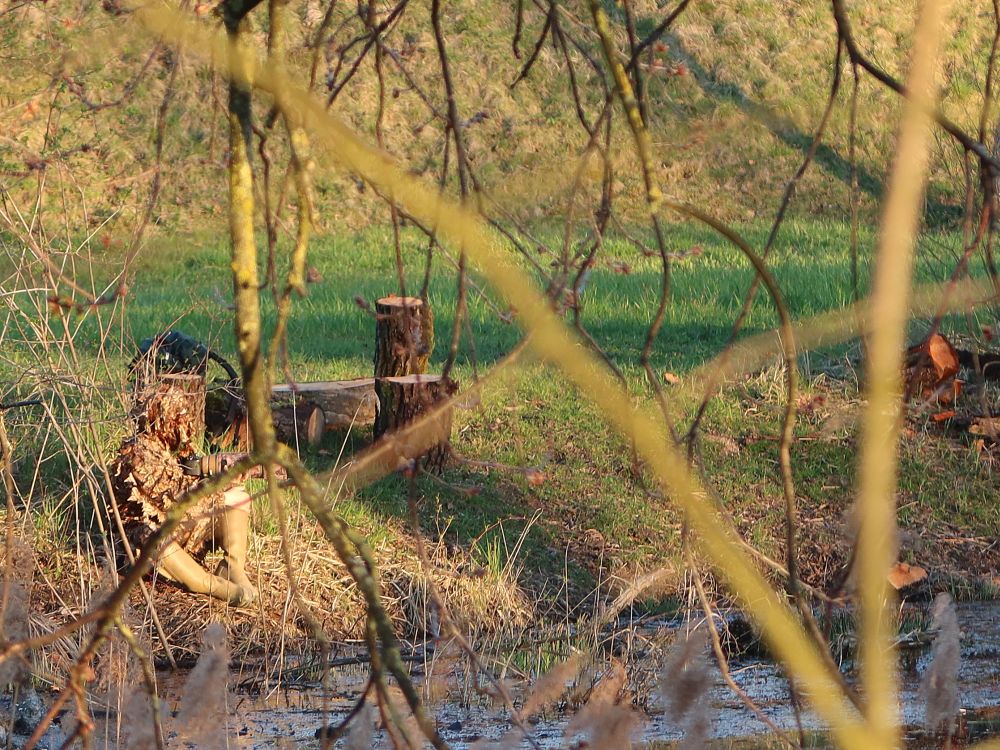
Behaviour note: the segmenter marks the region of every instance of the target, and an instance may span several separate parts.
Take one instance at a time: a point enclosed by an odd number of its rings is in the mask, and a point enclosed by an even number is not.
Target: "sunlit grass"
[[[373,339],[371,318],[354,302],[357,295],[369,301],[398,291],[390,231],[383,228],[363,232],[320,235],[310,250],[310,262],[323,279],[309,287],[309,295],[295,304],[289,326],[290,355],[295,374],[302,379],[362,376],[370,371]],[[126,320],[136,341],[172,326],[205,340],[233,358],[230,306],[232,297],[227,244],[216,239],[179,237],[161,239],[143,255],[127,304]],[[708,230],[688,224],[668,225],[668,242],[673,253],[699,253],[674,263],[672,302],[653,358],[656,365],[681,374],[717,354],[728,337],[732,319],[739,310],[752,276],[743,258]],[[659,292],[659,259],[643,257],[630,243],[612,233],[583,293],[583,322],[602,346],[626,369],[635,364]],[[845,306],[851,299],[848,227],[844,224],[815,221],[788,221],[769,262],[796,319]],[[499,359],[519,338],[518,330],[495,314],[508,308],[479,280],[490,302],[473,289],[470,307],[477,356],[484,366]],[[447,341],[453,322],[455,271],[445,258],[435,255],[429,299],[436,312],[437,341]],[[925,251],[918,262],[917,282],[942,281],[949,269],[944,259],[958,253],[959,236],[931,233],[922,240]],[[409,291],[418,288],[423,275],[426,240],[411,230],[404,235],[404,253]],[[760,295],[744,329],[748,333],[770,330],[777,322],[769,301]],[[764,222],[755,222],[743,228],[750,241],[762,244],[768,227]],[[273,322],[275,312],[269,294],[262,294],[265,327]],[[862,234],[862,258],[869,257],[875,236],[870,230]],[[81,345],[96,347],[96,326],[85,327]],[[431,360],[442,363],[447,351],[442,343]],[[548,235],[553,245],[558,245],[558,235]],[[867,289],[867,275],[862,277],[862,293]]]
[[[454,487],[429,480],[422,483],[424,525],[431,534],[463,546],[480,537],[484,549],[518,533],[535,513],[541,514],[524,548],[528,584],[537,589],[569,572],[576,596],[592,588],[600,563],[620,572],[676,561],[680,516],[663,501],[651,499],[632,475],[627,444],[605,424],[598,410],[553,370],[529,359],[487,393],[480,409],[458,412],[454,448],[463,456],[512,468],[453,467],[445,477]],[[317,238],[309,259],[322,278],[293,309],[289,338],[291,370],[299,381],[365,376],[371,373],[375,322],[353,300],[357,294],[369,301],[397,290],[390,231],[378,229]],[[727,390],[709,407],[699,452],[716,490],[751,543],[780,558],[780,497],[777,491],[776,443],[783,390],[779,371],[772,368]],[[125,309],[125,324],[133,343],[171,326],[212,344],[233,361],[228,250],[219,240],[174,236],[152,247],[141,258]],[[652,359],[656,371],[684,376],[719,354],[750,281],[750,271],[736,254],[705,229],[678,223],[667,230],[672,252],[701,252],[675,263],[672,302]],[[830,436],[796,445],[794,466],[806,513],[823,506],[832,517],[823,538],[834,543],[843,531],[841,517],[851,503],[857,415],[857,341],[802,355],[802,371],[813,378],[828,369],[844,379],[806,386],[805,399],[820,394],[831,402],[822,419],[801,419],[797,433],[807,437],[825,429]],[[610,236],[603,261],[593,272],[584,292],[584,324],[624,371],[633,394],[647,392],[637,361],[658,288],[658,258],[646,258],[622,238]],[[919,524],[927,507],[941,523],[951,518],[983,534],[998,525],[989,479],[969,449],[919,434],[903,448],[901,522]],[[772,255],[772,266],[796,320],[843,306],[851,299],[847,226],[817,220],[788,222]],[[391,538],[406,512],[404,483],[392,477],[338,502],[338,511],[381,543]],[[473,293],[470,306],[478,363],[482,372],[515,345],[520,332],[496,314],[507,309],[497,298]],[[442,256],[436,256],[429,298],[436,312],[437,346],[430,369],[442,367],[455,303],[455,271]],[[956,251],[958,236],[931,233],[924,237],[918,280],[928,282],[942,279],[939,255]],[[426,242],[410,230],[404,234],[408,286],[420,283]],[[72,316],[68,322],[82,328],[76,343],[83,356],[94,355],[98,341],[97,320]],[[776,323],[770,303],[760,296],[748,320],[745,336],[768,330]],[[343,435],[330,435],[321,454],[306,454],[310,469],[327,470],[341,451]],[[693,413],[695,395],[682,387],[666,390],[682,426]],[[459,381],[468,384],[473,375],[465,341],[457,370]],[[595,529],[608,544],[604,553],[579,541],[588,529]],[[347,456],[370,441],[370,430],[360,430],[347,439]],[[762,244],[768,226],[758,221],[743,228],[750,240]],[[276,531],[264,501],[256,523],[260,534]],[[532,487],[519,468],[543,471],[546,482]],[[266,326],[273,322],[274,310],[269,291],[262,292]],[[115,259],[97,257],[97,273],[112,273]],[[964,319],[947,320],[950,331],[964,331]],[[113,364],[124,374],[128,350]],[[875,236],[865,230],[862,241],[869,251]],[[914,322],[914,338],[926,323]]]

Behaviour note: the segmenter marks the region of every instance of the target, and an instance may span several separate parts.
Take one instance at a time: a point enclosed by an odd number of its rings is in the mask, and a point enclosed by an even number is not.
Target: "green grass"
[[[310,286],[307,298],[297,301],[289,326],[289,355],[297,377],[345,377],[368,373],[373,350],[372,321],[354,302],[357,295],[370,302],[384,294],[398,292],[391,236],[384,228],[320,238],[310,252],[310,264],[322,274],[322,282]],[[135,340],[173,326],[197,336],[232,358],[231,285],[227,245],[177,236],[160,240],[146,252],[126,303],[126,322]],[[701,226],[669,224],[667,241],[671,251],[681,253],[700,246],[702,254],[673,263],[672,301],[654,355],[654,364],[681,373],[711,358],[724,344],[753,273],[738,251]],[[642,257],[632,246],[611,236],[584,290],[584,323],[605,350],[626,369],[635,365],[659,295],[659,259]],[[788,221],[769,262],[794,317],[800,318],[843,306],[851,301],[848,228],[842,224],[811,221]],[[478,360],[484,367],[501,358],[520,337],[516,327],[500,320],[480,293],[471,291],[470,310]],[[429,299],[434,308],[437,346],[431,364],[444,362],[453,321],[455,275],[450,265],[436,255]],[[916,282],[944,280],[958,251],[958,237],[948,234],[924,235]],[[420,287],[425,242],[413,232],[404,237],[404,254],[409,292]],[[765,331],[778,323],[771,304],[761,292],[744,329],[748,333]],[[862,232],[862,294],[867,290],[867,263],[876,237],[870,232]],[[761,247],[768,227],[756,221],[741,228],[753,246]],[[84,347],[97,347],[98,327],[83,325],[78,341]],[[262,294],[265,327],[274,324],[274,306],[268,294]],[[618,273],[612,266],[617,259],[628,265],[630,273]],[[507,307],[490,295],[499,310]]]
[[[521,531],[530,524],[525,544],[512,564],[523,569],[536,591],[556,592],[566,572],[577,596],[594,587],[600,562],[621,575],[676,559],[681,519],[665,500],[651,493],[632,475],[628,446],[602,419],[597,408],[547,366],[528,355],[485,392],[480,408],[459,411],[452,444],[462,456],[499,467],[455,464],[441,481],[421,479],[421,516],[427,532],[470,550],[478,563],[492,569],[507,566]],[[309,260],[323,277],[295,307],[289,327],[290,365],[297,381],[368,376],[372,367],[374,321],[354,301],[355,295],[370,300],[397,290],[390,234],[382,229],[317,241]],[[725,392],[709,408],[700,449],[704,469],[721,501],[753,544],[780,557],[782,512],[776,445],[783,394],[781,371],[770,369]],[[715,356],[725,343],[751,277],[747,263],[730,247],[698,226],[671,225],[668,240],[677,253],[701,246],[701,254],[675,264],[671,307],[655,348],[652,366],[681,376]],[[124,309],[125,327],[134,340],[173,326],[208,342],[233,359],[227,250],[218,243],[188,246],[181,236],[143,257]],[[904,443],[900,487],[903,525],[948,521],[981,536],[995,535],[1000,527],[989,473],[965,445],[920,431]],[[611,238],[586,287],[584,321],[596,339],[624,370],[632,391],[648,402],[637,357],[659,293],[658,260],[645,258],[621,240]],[[858,402],[853,382],[806,383],[805,396],[824,395],[824,414],[802,416],[794,456],[798,494],[806,515],[828,521],[823,529],[805,529],[811,541],[833,544],[842,537],[841,517],[850,505],[856,435],[851,422],[825,439],[813,439],[837,408],[856,415]],[[795,220],[785,228],[771,258],[773,271],[796,319],[840,307],[851,300],[847,226]],[[407,514],[404,481],[390,477],[337,503],[341,514],[382,541],[390,540]],[[516,343],[521,333],[493,312],[504,304],[473,293],[469,307],[479,369],[482,375]],[[453,321],[455,273],[437,257],[429,297],[435,311],[436,345],[430,370],[441,368]],[[940,280],[959,239],[949,235],[924,236],[917,280]],[[75,345],[83,358],[95,356],[100,338],[96,319],[73,317],[66,321],[79,329]],[[423,270],[423,241],[407,233],[404,251],[409,289],[417,287]],[[770,302],[761,295],[747,321],[747,334],[769,329],[777,323]],[[345,438],[329,436],[320,452],[306,456],[313,470],[329,468]],[[668,397],[682,426],[691,415],[694,401],[668,388]],[[809,356],[814,372],[857,346],[851,343]],[[472,378],[468,341],[464,339],[456,377],[467,385]],[[347,437],[347,455],[369,442],[368,429]],[[754,222],[742,230],[759,247],[768,227]],[[526,467],[544,471],[545,481],[536,486],[526,480]],[[273,324],[274,306],[263,292],[265,323]],[[864,232],[863,260],[871,256],[874,235]],[[264,512],[256,523],[260,533],[275,532]],[[628,263],[631,273],[616,273],[611,261]],[[949,330],[962,330],[961,320],[948,320]],[[113,360],[112,369],[126,361],[124,352]]]

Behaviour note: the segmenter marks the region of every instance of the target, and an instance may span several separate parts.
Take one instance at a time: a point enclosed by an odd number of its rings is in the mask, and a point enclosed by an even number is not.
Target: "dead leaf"
[[[531,486],[541,486],[547,479],[545,472],[535,469],[530,469],[525,473],[525,477]]]
[[[947,411],[942,411],[935,414],[931,415],[930,420],[936,423],[939,423],[955,417],[956,413],[954,410],[945,410]]]
[[[927,572],[924,568],[917,566],[913,566],[898,561],[890,570],[887,577],[889,582],[896,590],[900,590],[924,579],[927,577]]]

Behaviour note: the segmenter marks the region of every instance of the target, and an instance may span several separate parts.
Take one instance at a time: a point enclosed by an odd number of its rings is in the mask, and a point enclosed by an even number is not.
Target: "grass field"
[[[742,1],[689,7],[644,71],[660,180],[673,197],[707,205],[729,220],[768,216],[809,144],[828,96],[836,41],[828,3],[780,1],[763,5]],[[516,18],[511,4],[482,0],[451,9],[445,22],[457,88],[457,105],[462,118],[485,113],[465,137],[484,188],[521,217],[560,216],[569,173],[563,167],[578,158],[586,138],[578,124],[561,54],[544,44],[529,78],[511,87],[525,63],[510,52]],[[0,163],[13,173],[25,170],[25,158],[45,145],[51,70],[32,61],[58,59],[73,49],[72,74],[91,91],[117,92],[128,86],[147,53],[148,41],[131,27],[112,21],[100,7],[45,9],[27,5],[4,17],[0,87],[5,93],[0,122],[12,140],[0,144]],[[52,171],[48,183],[82,195],[63,203],[59,211],[76,227],[101,224],[126,233],[138,210],[153,155],[147,146],[169,75],[164,65],[154,65],[122,107],[92,108],[71,96],[57,103],[65,115],[50,149],[66,153],[71,173]],[[167,227],[199,228],[223,215],[225,113],[217,105],[221,79],[193,64],[181,70],[174,107],[167,119],[163,193],[156,220]],[[968,133],[976,133],[994,21],[988,7],[962,3],[951,10],[946,61],[941,70],[942,109]],[[875,219],[892,148],[899,98],[863,76],[859,96],[857,154],[863,213]],[[824,144],[801,185],[795,211],[837,220],[847,213],[849,86],[845,79]],[[389,65],[386,84],[393,92],[383,123],[388,150],[432,180],[441,166],[439,127],[413,127],[427,119],[427,107],[406,78]],[[913,3],[885,3],[852,14],[860,46],[880,65],[897,78],[904,72],[914,20]],[[435,100],[442,95],[434,45],[424,13],[410,13],[392,32],[389,44],[406,53],[411,76]],[[960,218],[963,198],[960,151],[944,137],[935,144],[928,203],[929,219],[943,224]],[[386,216],[344,176],[321,173],[316,186],[321,215],[355,228]],[[370,136],[377,100],[377,80],[366,63],[348,84],[335,110],[351,125]],[[619,128],[613,153],[621,186],[621,207],[639,216],[643,193],[625,128]],[[299,2],[289,46],[297,75],[307,75],[319,2]],[[604,99],[582,55],[572,54],[591,119]],[[360,32],[354,9],[336,8],[330,45],[342,45]],[[530,50],[542,32],[545,14],[531,7],[526,15],[522,46]],[[659,3],[637,4],[639,34],[646,34],[662,18]],[[581,41],[588,42],[586,10],[580,3],[562,5]],[[28,206],[34,185],[30,176],[8,186]],[[624,44],[623,17],[609,2],[620,44]],[[266,22],[254,15],[256,42],[263,47]],[[325,97],[325,65],[317,80],[317,94]],[[94,141],[103,147],[79,151],[78,146]],[[270,105],[259,102],[261,118]]]
[[[372,320],[356,305],[356,296],[369,301],[398,291],[390,231],[377,229],[318,240],[311,249],[309,263],[322,277],[295,306],[289,326],[289,354],[297,378],[358,376],[369,372],[373,348]],[[199,337],[235,360],[231,337],[231,297],[228,246],[222,241],[177,237],[160,239],[144,253],[126,304],[126,326],[136,340],[173,326]],[[753,273],[738,251],[706,228],[678,223],[669,227],[668,244],[672,252],[692,255],[673,263],[672,301],[654,355],[654,365],[682,373],[716,355],[727,339]],[[606,351],[626,370],[635,365],[659,295],[660,259],[643,257],[632,245],[611,235],[584,291],[584,324]],[[795,319],[846,306],[851,300],[848,226],[829,222],[789,221],[783,229],[769,263]],[[479,361],[485,367],[505,354],[519,338],[518,329],[497,315],[508,308],[478,281],[470,293],[472,327]],[[443,363],[453,322],[455,275],[451,261],[436,253],[428,299],[435,311],[437,343],[431,363]],[[923,236],[916,283],[945,280],[961,253],[958,235],[930,234]],[[409,293],[419,288],[424,268],[425,242],[415,233],[404,235],[404,260]],[[761,293],[744,329],[748,334],[768,330],[778,323],[770,301]],[[867,264],[876,238],[872,231],[861,231],[861,294],[867,291]],[[740,228],[753,247],[762,246],[768,227],[759,221]],[[96,347],[97,325],[82,329],[77,339],[82,345]],[[274,307],[268,294],[262,294],[265,329],[274,323]],[[101,263],[99,254],[96,274],[114,272],[115,258]],[[468,358],[460,357],[460,366],[469,366]]]
[[[452,447],[467,461],[454,464],[441,479],[420,480],[422,522],[428,535],[500,579],[518,578],[539,609],[560,617],[615,590],[636,573],[667,564],[677,572],[656,596],[671,594],[679,579],[679,514],[633,475],[628,446],[598,417],[596,409],[546,366],[527,354],[486,389],[480,406],[458,412]],[[846,557],[858,406],[856,341],[829,350],[802,354],[800,365],[806,377],[793,456],[803,519],[802,566],[805,577],[819,586],[829,581]],[[289,329],[290,366],[297,381],[365,376],[371,373],[374,321],[354,302],[398,291],[390,234],[376,230],[315,243],[309,261],[322,277],[295,306]],[[782,511],[776,441],[784,395],[782,373],[777,362],[726,390],[709,408],[699,447],[704,473],[747,540],[769,555],[782,559]],[[902,558],[955,570],[969,566],[962,550],[940,550],[929,542],[941,530],[961,529],[978,539],[1000,534],[995,477],[968,445],[928,429],[926,418],[916,415],[903,445],[900,522],[907,531]],[[673,251],[696,253],[675,264],[671,306],[653,358],[655,371],[677,374],[681,385],[665,387],[678,426],[685,427],[697,399],[683,388],[686,374],[721,351],[751,278],[747,264],[729,247],[700,227],[674,225],[668,234]],[[232,345],[228,251],[221,243],[197,244],[179,236],[144,255],[124,307],[125,345],[171,326],[204,340],[235,361]],[[659,290],[658,262],[612,238],[584,290],[584,321],[596,340],[621,367],[638,398],[649,400],[637,359]],[[771,258],[773,271],[796,319],[843,306],[851,300],[847,226],[799,221],[787,224]],[[337,498],[338,510],[382,547],[393,547],[407,536],[404,480],[390,477],[350,497]],[[479,374],[487,372],[520,339],[517,327],[500,319],[503,302],[473,290],[469,308]],[[455,276],[447,262],[437,255],[429,297],[434,310],[437,343],[430,370],[442,367],[453,320]],[[957,250],[958,237],[927,234],[922,241],[918,282],[944,279]],[[347,436],[331,433],[320,450],[306,456],[313,469],[329,469],[345,445],[346,456],[371,440],[367,427]],[[50,325],[74,327],[77,356],[95,361],[101,335],[96,318],[72,316]],[[407,234],[404,249],[409,289],[417,288],[423,272],[424,243]],[[760,296],[746,325],[747,334],[767,330],[777,323],[769,300]],[[30,446],[31,417],[8,416],[14,436]],[[464,385],[474,377],[466,336],[456,373]],[[255,522],[259,536],[276,532],[265,503]],[[768,227],[754,223],[743,230],[758,247]],[[874,235],[862,233],[862,262],[871,255]],[[71,508],[41,503],[65,523]],[[967,322],[949,318],[946,329],[960,336]],[[125,367],[125,355],[112,355],[108,372]],[[265,292],[265,318],[272,324],[275,310]],[[50,475],[48,492],[68,479]],[[914,340],[927,323],[913,322]],[[11,371],[2,380],[19,381]]]
[[[1000,599],[998,386],[967,370],[933,378],[953,390],[928,396],[923,371],[906,370],[916,395],[902,404],[893,392],[903,344],[904,289],[919,284],[921,317],[929,314],[951,275],[984,281],[940,329],[965,350],[997,349],[996,207],[990,164],[1000,141],[990,97],[1000,39],[1000,11],[909,2],[868,9],[818,0],[692,4],[636,3],[431,3],[349,5],[313,0],[267,4],[226,1],[139,9],[114,1],[53,8],[22,2],[0,16],[0,162],[0,481],[4,490],[0,635],[17,642],[20,680],[65,687],[35,733],[75,701],[76,737],[90,741],[90,705],[133,735],[139,670],[156,710],[153,666],[216,665],[217,675],[182,697],[176,718],[231,676],[239,689],[274,696],[298,683],[341,693],[333,663],[372,668],[365,693],[340,728],[362,724],[374,700],[392,742],[414,744],[404,722],[439,743],[403,673],[413,671],[430,702],[437,662],[460,678],[465,696],[500,697],[529,742],[533,695],[519,690],[520,714],[503,689],[569,656],[577,688],[565,702],[605,737],[629,738],[630,703],[651,708],[651,663],[662,654],[667,714],[702,669],[698,631],[708,624],[719,669],[743,647],[782,663],[802,743],[801,696],[844,747],[898,746],[894,633],[910,629],[903,608],[935,598],[933,658],[919,694],[954,718],[961,633],[947,599]],[[137,343],[172,328],[199,339],[235,363],[234,316],[248,376],[270,343],[287,355],[265,378],[303,382],[370,375],[375,345],[373,303],[387,293],[414,294],[421,283],[436,320],[431,372],[443,369],[471,391],[457,396],[448,463],[440,476],[401,468],[364,486],[337,485],[373,444],[372,426],[325,434],[300,454],[311,475],[264,439],[254,457],[271,477],[245,480],[251,518],[227,508],[188,510],[198,479],[184,479],[176,451],[142,444],[167,421],[138,393],[129,370]],[[269,240],[281,263],[309,234],[309,294],[296,300],[285,339],[267,342],[287,309],[278,296],[283,268],[259,289],[265,347],[258,349],[255,266]],[[178,502],[137,556],[129,537],[138,493],[146,522],[150,504]],[[213,532],[202,547],[172,558],[166,534],[204,521]],[[465,249],[518,308],[497,297],[473,269],[467,318],[458,250]],[[756,274],[739,247],[768,248],[767,268],[747,249],[769,292],[745,301]],[[667,651],[663,615],[684,619],[684,643]],[[911,319],[905,338],[915,344],[942,320]],[[746,307],[734,364],[724,361],[734,321]],[[789,311],[805,340],[825,343],[790,351]],[[624,386],[596,375],[598,349]],[[434,250],[410,222],[456,247]],[[579,338],[557,333],[559,315],[572,316]],[[907,562],[919,581],[892,595]],[[861,320],[873,276],[875,320]],[[770,216],[790,218],[772,246]],[[387,679],[400,689],[411,711],[397,709]],[[529,288],[547,286],[554,316]],[[370,452],[387,454],[400,444],[390,436]],[[559,275],[581,269],[571,295]],[[202,707],[221,716],[229,698]],[[490,258],[490,240],[512,265]]]

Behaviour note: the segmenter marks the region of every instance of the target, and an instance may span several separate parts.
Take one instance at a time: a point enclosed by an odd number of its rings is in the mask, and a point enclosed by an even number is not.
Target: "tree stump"
[[[215,381],[208,386],[206,392],[205,420],[207,436],[212,445],[224,451],[246,452],[250,450],[250,435],[246,407],[239,379],[226,382]]]
[[[425,373],[429,357],[434,345],[433,317],[431,309],[421,298],[391,296],[378,299],[375,306],[377,316],[374,367],[374,378],[394,377]]]
[[[299,398],[292,403],[272,409],[272,413],[276,436],[280,441],[293,445],[303,440],[313,447],[317,446],[322,440],[326,430],[326,423],[324,410],[315,403],[303,398]]]
[[[441,376],[412,374],[398,377],[376,378],[375,388],[379,398],[379,403],[375,426],[375,437],[394,441],[399,461],[418,461],[425,470],[439,473],[447,460],[452,423],[452,408],[448,408],[428,423],[420,435],[404,438],[396,432],[433,409],[457,391],[457,383]]]
[[[296,385],[295,392],[299,398],[314,404],[324,411],[326,430],[344,429],[360,425],[371,425],[375,422],[377,400],[374,388],[374,378],[361,378],[352,380],[300,383]],[[279,408],[288,404],[292,398],[292,387],[286,383],[274,386],[272,394],[272,407]]]

